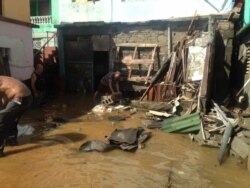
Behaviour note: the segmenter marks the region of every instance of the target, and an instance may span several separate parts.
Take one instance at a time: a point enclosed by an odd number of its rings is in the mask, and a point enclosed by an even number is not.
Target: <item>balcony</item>
[[[32,24],[41,25],[52,24],[52,17],[51,15],[47,15],[45,16],[34,16],[30,17],[30,19]]]

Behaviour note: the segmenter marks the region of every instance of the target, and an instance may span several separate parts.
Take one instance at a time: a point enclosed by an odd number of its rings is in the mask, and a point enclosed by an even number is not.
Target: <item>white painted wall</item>
[[[59,22],[82,22],[93,21],[116,22],[131,22],[140,21],[155,20],[164,19],[193,16],[196,10],[199,16],[200,15],[219,14],[226,13],[230,11],[233,5],[232,0],[208,0],[213,4],[216,9],[211,6],[204,0],[123,0],[101,0],[94,3],[90,1],[81,2],[77,3],[72,3],[72,0],[60,0],[59,17]],[[223,7],[224,2],[225,6]]]
[[[5,48],[9,48],[10,50],[10,55],[9,62],[10,66],[11,76],[21,80],[24,80],[30,78],[30,76],[33,70],[33,56],[32,35],[32,29],[29,27],[24,26],[7,22],[0,21],[0,47]]]

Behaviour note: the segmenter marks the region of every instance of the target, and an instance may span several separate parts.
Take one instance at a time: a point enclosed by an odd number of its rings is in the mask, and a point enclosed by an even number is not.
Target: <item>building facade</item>
[[[198,16],[213,14],[223,14],[229,12],[234,2],[230,0],[219,0],[215,1],[211,0],[206,1],[202,0],[193,1],[193,0],[136,0],[65,0],[60,3],[58,11],[59,28],[58,32],[61,76],[71,80],[71,75],[77,75],[70,72],[78,70],[80,72],[78,77],[74,80],[80,80],[79,78],[82,72],[86,72],[92,89],[94,89],[102,76],[108,71],[112,70],[115,57],[116,46],[122,44],[141,44],[158,45],[157,55],[154,57],[156,62],[159,64],[164,61],[175,42],[185,34],[191,19],[195,14]],[[182,17],[190,17],[187,21],[182,22],[174,21]],[[158,64],[153,67],[157,68]]]
[[[14,0],[1,0],[0,3],[0,53],[1,73],[7,75],[12,76],[20,80],[24,80],[29,78],[33,70],[33,56],[32,33],[32,24],[30,24],[30,17],[29,0],[22,0],[18,1]]]
[[[59,50],[60,68],[61,77],[69,78],[69,82],[74,83],[69,77],[76,76],[75,80],[81,80],[80,76],[77,77],[74,71],[81,70],[79,76],[85,72],[89,80],[92,89],[94,89],[99,80],[105,73],[113,68],[114,52],[117,44],[126,43],[149,43],[159,45],[158,54],[158,62],[166,57],[170,48],[169,39],[169,22],[160,22],[159,26],[155,25],[161,20],[178,19],[181,17],[189,17],[189,21],[195,14],[199,16],[213,14],[223,14],[229,12],[233,5],[233,0],[174,0],[176,1],[168,0],[59,0],[31,0],[31,16],[32,23],[41,25],[39,29],[33,29],[34,46],[37,50],[45,44],[48,46],[58,46]],[[182,32],[175,28],[171,28],[176,31],[173,34],[173,45],[176,38],[180,37]],[[50,40],[53,36],[53,32],[57,32],[57,43],[54,39]],[[156,21],[153,23],[142,23],[149,21]],[[58,32],[55,28],[59,28]],[[188,25],[191,22],[187,21]],[[122,21],[123,25],[119,24]],[[92,22],[95,26],[93,28]]]
[[[33,38],[33,44],[35,49],[40,49],[43,45],[47,43],[47,46],[53,46],[51,47],[57,46],[57,42],[56,37],[53,37],[56,32],[55,25],[59,24],[59,22],[58,18],[59,14],[58,10],[60,5],[59,0],[30,0],[30,19],[32,24],[40,25],[39,26],[39,28],[33,28],[33,34],[32,32]],[[52,37],[54,38],[49,41],[48,43],[48,40]]]

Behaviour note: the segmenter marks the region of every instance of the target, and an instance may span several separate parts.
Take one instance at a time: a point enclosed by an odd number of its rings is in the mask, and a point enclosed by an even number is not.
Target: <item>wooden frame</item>
[[[135,81],[144,81],[146,85],[147,84],[151,75],[151,72],[156,61],[155,60],[155,56],[158,45],[156,44],[149,44],[131,43],[120,43],[122,44],[117,44],[116,53],[117,59],[123,47],[124,48],[130,48],[134,49],[133,51],[132,58],[130,59],[123,58],[121,61],[123,63],[127,66],[128,70],[128,80]],[[131,65],[139,65],[137,66],[143,65],[147,65],[149,66],[146,77],[132,76],[132,69]],[[136,57],[136,54],[140,53],[138,52],[140,48],[151,48],[152,50],[151,58],[149,59],[140,59],[140,57]]]

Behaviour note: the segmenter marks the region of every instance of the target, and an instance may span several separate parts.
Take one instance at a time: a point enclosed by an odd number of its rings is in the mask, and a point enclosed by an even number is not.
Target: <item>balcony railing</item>
[[[51,24],[52,22],[52,17],[49,15],[45,15],[47,16],[34,16],[30,17],[32,25],[33,24],[39,25],[46,24]]]

